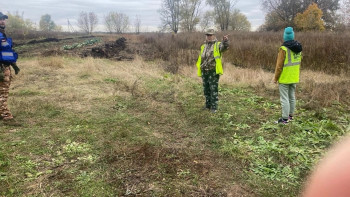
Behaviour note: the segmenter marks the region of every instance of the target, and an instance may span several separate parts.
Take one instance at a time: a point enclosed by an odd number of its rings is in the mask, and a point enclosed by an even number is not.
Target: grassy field
[[[325,83],[344,83],[350,79],[307,71],[303,72],[302,81],[297,92],[298,99],[296,121],[284,126],[273,124],[280,115],[279,95],[276,86],[271,83],[272,73],[256,70],[237,68],[229,64],[225,65],[225,73],[220,80],[220,100],[218,113],[214,114],[201,110],[204,101],[200,78],[196,77],[195,67],[182,67],[177,74],[172,74],[164,70],[164,63],[160,61],[144,61],[140,58],[126,62],[117,62],[104,59],[61,57],[46,57],[21,59],[19,65],[22,69],[11,85],[9,105],[16,119],[22,126],[17,127],[0,125],[0,196],[294,196],[298,195],[307,176],[314,165],[324,153],[326,149],[340,137],[350,132],[350,121],[348,101],[335,98],[326,103],[314,94],[318,87],[325,87]]]

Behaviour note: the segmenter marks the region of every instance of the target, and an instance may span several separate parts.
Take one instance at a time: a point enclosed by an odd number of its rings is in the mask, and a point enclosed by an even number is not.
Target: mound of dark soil
[[[126,38],[122,37],[113,42],[108,42],[103,45],[98,46],[94,47],[89,51],[84,51],[82,54],[83,57],[92,56],[92,57],[103,58],[113,59],[120,60],[130,60],[134,59],[132,51],[127,49]]]

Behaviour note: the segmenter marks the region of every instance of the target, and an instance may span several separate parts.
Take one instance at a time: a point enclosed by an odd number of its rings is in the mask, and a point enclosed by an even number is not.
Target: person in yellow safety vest
[[[286,124],[293,119],[295,108],[296,103],[295,94],[296,84],[299,83],[300,68],[302,56],[302,45],[298,41],[294,40],[294,32],[292,27],[288,27],[284,29],[284,34],[283,36],[284,42],[279,49],[279,51],[275,71],[274,80],[273,78],[274,83],[279,84],[280,99],[282,108],[282,117],[278,119],[277,123]]]
[[[228,35],[224,36],[222,42],[219,42],[216,38],[214,29],[210,29],[205,32],[206,38],[205,43],[201,47],[201,49],[196,66],[197,64],[197,76],[202,77],[205,100],[205,106],[202,108],[209,110],[214,113],[216,113],[218,106],[218,87],[219,77],[223,74],[222,61],[222,53],[228,49],[229,45]]]

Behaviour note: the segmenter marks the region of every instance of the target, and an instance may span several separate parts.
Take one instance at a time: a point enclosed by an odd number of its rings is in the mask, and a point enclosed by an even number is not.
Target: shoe
[[[288,123],[288,119],[287,119],[279,118],[281,119],[277,119],[279,120],[274,123],[281,124],[287,124]]]
[[[14,119],[13,118],[11,119],[4,119],[2,120],[4,125],[11,126],[22,126],[22,124],[18,122]]]
[[[290,115],[289,114],[288,121],[293,121],[293,117],[294,116]]]
[[[211,111],[210,109],[211,113],[216,113],[218,111],[215,109],[211,109]]]

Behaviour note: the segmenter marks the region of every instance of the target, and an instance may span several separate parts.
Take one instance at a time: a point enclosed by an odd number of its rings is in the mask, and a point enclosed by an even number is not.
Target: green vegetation
[[[14,127],[0,124],[0,196],[39,196],[44,195],[65,196],[224,196],[228,194],[252,196],[297,196],[309,172],[330,145],[345,134],[350,132],[350,122],[349,109],[344,103],[305,109],[306,103],[300,99],[297,107],[298,111],[294,121],[287,125],[277,125],[273,123],[280,115],[279,95],[273,94],[268,97],[253,87],[230,84],[221,84],[220,91],[219,113],[213,114],[201,109],[203,101],[201,81],[182,74],[171,74],[164,71],[155,63],[139,62],[114,62],[106,60],[63,58],[61,67],[31,63],[31,58],[22,63],[27,70],[26,77],[18,77],[13,84],[16,88],[11,91],[9,104],[17,119],[24,126]],[[29,81],[45,74],[45,79]],[[297,94],[303,94],[304,88]]]
[[[95,45],[93,44],[97,43],[101,41],[101,39],[96,38],[94,39],[85,40],[84,42],[80,43],[75,43],[71,45],[64,45],[63,48],[65,50],[71,50],[77,48],[82,48],[80,47]]]

